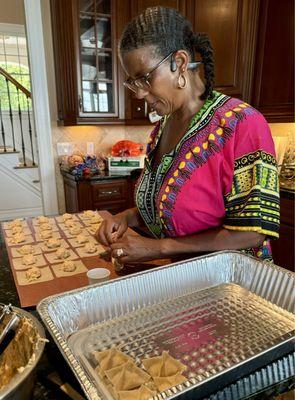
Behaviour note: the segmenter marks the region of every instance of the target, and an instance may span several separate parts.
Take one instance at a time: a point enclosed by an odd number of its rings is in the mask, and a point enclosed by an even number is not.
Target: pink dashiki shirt
[[[255,108],[240,100],[213,91],[213,98],[206,100],[203,106],[193,119],[186,133],[173,151],[163,156],[159,165],[152,167],[152,160],[154,152],[168,117],[164,117],[152,131],[147,149],[146,165],[138,182],[135,196],[138,209],[149,230],[156,238],[186,236],[212,228],[223,227],[230,230],[255,231],[265,234],[267,238],[259,248],[242,250],[262,259],[271,259],[271,251],[268,238],[277,238],[279,229],[279,187],[277,167],[273,142],[268,125],[263,116]]]

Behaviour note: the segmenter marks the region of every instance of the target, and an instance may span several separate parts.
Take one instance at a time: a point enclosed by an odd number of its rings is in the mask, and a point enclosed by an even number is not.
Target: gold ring
[[[117,257],[119,257],[123,256],[124,252],[122,248],[119,248],[117,251]]]

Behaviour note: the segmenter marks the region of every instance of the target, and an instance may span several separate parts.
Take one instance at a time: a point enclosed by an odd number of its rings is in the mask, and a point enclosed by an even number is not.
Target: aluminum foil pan
[[[91,357],[92,350],[100,350],[116,345],[133,357],[139,365],[141,357],[155,355],[162,350],[168,349],[188,366],[187,382],[158,395],[157,400],[177,397],[194,399],[204,397],[244,375],[291,351],[292,329],[295,320],[293,315],[294,301],[293,293],[295,274],[268,263],[263,263],[252,257],[233,252],[222,252],[177,263],[136,274],[98,285],[80,289],[44,299],[37,308],[40,315],[78,379],[88,399],[107,399],[111,398],[93,372],[94,366]],[[189,325],[198,342],[189,342],[185,336]],[[177,337],[179,346],[172,345]]]

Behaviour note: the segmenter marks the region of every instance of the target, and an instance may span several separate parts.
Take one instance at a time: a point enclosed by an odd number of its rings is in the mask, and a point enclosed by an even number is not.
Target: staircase
[[[31,103],[31,93],[9,74],[4,69],[0,68],[0,79],[5,83],[6,93],[1,93],[0,98],[0,185],[1,189],[0,200],[0,220],[38,215],[43,214],[41,189],[39,177],[37,149],[37,145],[33,127],[33,117]],[[11,100],[14,92],[14,102]]]

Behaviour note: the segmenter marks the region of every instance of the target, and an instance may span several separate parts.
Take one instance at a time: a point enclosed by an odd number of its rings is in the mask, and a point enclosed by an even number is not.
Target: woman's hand
[[[161,239],[151,239],[144,237],[132,235],[126,235],[118,240],[114,243],[109,246],[112,250],[112,257],[116,258],[120,263],[135,262],[140,262],[152,260],[161,258]]]
[[[95,235],[98,242],[107,247],[111,245],[116,239],[121,237],[125,233],[128,228],[128,215],[125,213],[121,213],[116,215],[107,217],[101,224],[98,230]],[[116,233],[116,235],[113,234]]]
[[[125,210],[118,214],[107,217],[102,223],[95,235],[96,239],[103,245],[108,246],[113,243],[124,234],[129,227],[136,227],[141,226],[143,222],[136,207]],[[116,232],[116,235],[113,234]]]

